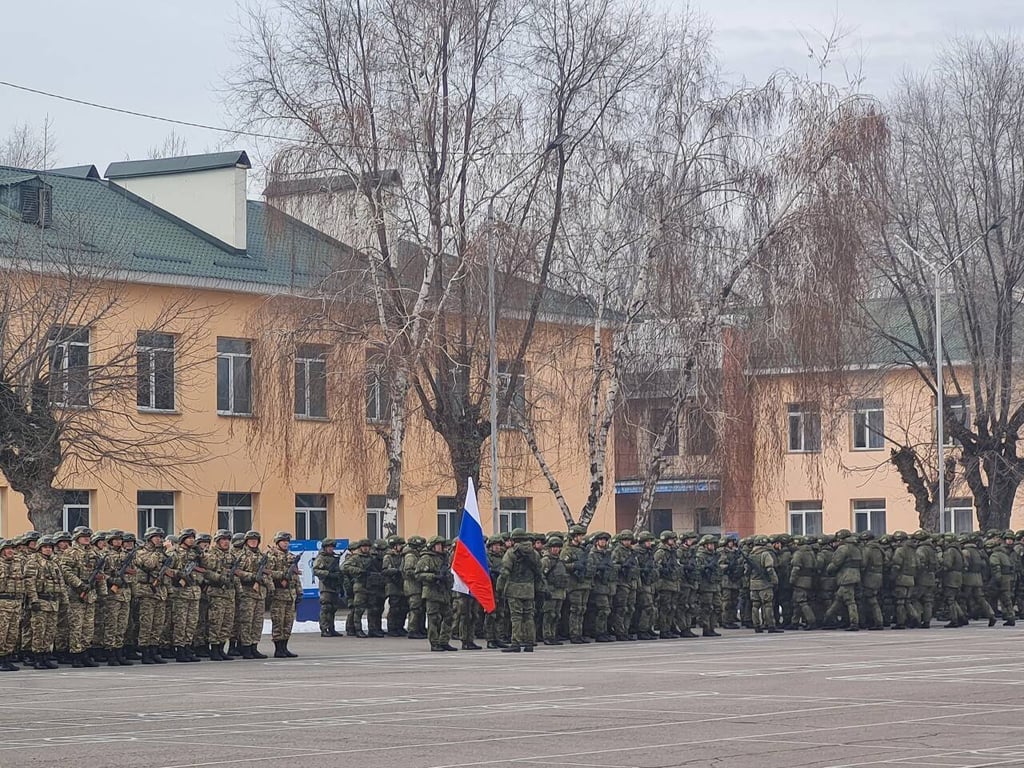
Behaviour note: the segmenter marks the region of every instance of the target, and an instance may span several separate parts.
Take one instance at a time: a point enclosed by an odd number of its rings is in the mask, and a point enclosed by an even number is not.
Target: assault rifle
[[[179,579],[179,583],[183,588],[193,584],[192,575],[196,570],[197,564],[195,560],[190,560],[185,565],[181,572],[181,578]]]
[[[754,562],[742,549],[738,549],[737,552],[750,567],[753,573],[758,579],[765,580],[769,580],[770,578],[766,570],[759,564]]]
[[[127,572],[132,565],[138,550],[133,548],[128,554],[118,570],[115,582],[110,585],[110,590],[116,595],[124,585]]]
[[[163,558],[161,566],[156,575],[150,584],[152,590],[155,592],[159,586],[162,580],[170,570],[173,563],[173,557],[169,554]]]
[[[88,578],[83,581],[83,588],[79,596],[84,601],[87,593],[94,587],[96,581],[100,575],[107,559],[107,554],[99,555],[95,566]]]
[[[299,575],[299,558],[295,557],[290,563],[286,571],[285,576],[281,581],[280,588],[284,589],[288,587],[291,580],[290,577]]]
[[[265,571],[269,556],[269,553],[265,552],[260,559],[254,578],[253,588],[258,591],[262,579]]]

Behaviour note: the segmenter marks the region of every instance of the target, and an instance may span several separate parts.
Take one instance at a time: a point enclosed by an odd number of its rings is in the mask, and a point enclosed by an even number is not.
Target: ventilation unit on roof
[[[22,220],[26,223],[34,224],[44,228],[52,225],[52,189],[45,185],[38,186],[27,184],[20,185],[20,212]]]

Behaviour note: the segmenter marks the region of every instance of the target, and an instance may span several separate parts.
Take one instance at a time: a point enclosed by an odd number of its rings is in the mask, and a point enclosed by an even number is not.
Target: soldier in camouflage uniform
[[[962,587],[964,575],[964,562],[963,555],[955,535],[951,534],[944,538],[941,565],[942,601],[948,622],[944,628],[956,628],[967,623],[968,619],[960,607],[959,596]]]
[[[730,536],[721,538],[719,545],[719,553],[722,570],[722,606],[721,625],[727,629],[739,629],[738,616],[740,590],[742,586],[743,561],[739,551],[739,541],[734,537]]]
[[[26,595],[25,577],[20,560],[17,556],[12,542],[2,541],[0,545],[0,672],[13,672],[19,669],[13,662],[19,639],[21,627],[22,606]]]
[[[703,637],[721,637],[715,629],[722,612],[721,584],[722,572],[717,551],[717,537],[705,534],[698,542],[695,563],[698,579],[698,590],[700,614]]]
[[[341,579],[341,570],[338,556],[334,553],[337,543],[335,539],[324,539],[321,543],[321,548],[313,563],[313,574],[318,579],[320,608],[319,621],[321,637],[338,637],[342,636],[335,628],[336,615],[340,605]],[[389,620],[389,631],[391,625]]]
[[[426,609],[427,619],[427,633],[431,651],[457,651],[455,647],[450,644],[452,615],[451,592],[452,578],[447,556],[444,550],[447,541],[438,535],[428,540],[424,549],[418,559],[415,571],[416,577],[422,589],[421,595]]]
[[[362,627],[362,622],[370,601],[370,593],[367,583],[371,571],[374,567],[374,558],[371,552],[372,544],[369,539],[364,538],[356,541],[350,548],[342,566],[343,573],[347,578],[349,598],[349,612],[346,622],[346,635],[363,638],[369,637]]]
[[[615,638],[608,631],[608,624],[611,611],[611,596],[616,588],[617,578],[617,569],[613,561],[610,546],[611,535],[603,530],[594,534],[592,538],[592,547],[587,556],[587,571],[593,574],[593,578],[588,607],[592,615],[593,625],[593,636],[597,642],[613,642]]]
[[[640,575],[639,564],[635,551],[635,540],[633,532],[629,530],[624,530],[619,533],[617,542],[612,551],[612,562],[617,574],[615,589],[612,599],[611,631],[617,641],[637,640],[637,635],[630,636],[630,628],[636,607],[636,595],[640,585]]]
[[[385,581],[385,591],[388,605],[387,624],[387,635],[394,637],[403,637],[407,634],[405,624],[408,613],[408,601],[405,594],[402,569],[403,559],[402,551],[406,544],[405,539],[400,536],[392,535],[387,540],[388,550],[384,557],[382,573]]]
[[[896,546],[890,562],[890,570],[894,579],[893,596],[895,604],[896,621],[893,628],[899,630],[918,625],[920,621],[920,616],[910,597],[913,593],[918,566],[917,555],[911,539],[902,531],[895,531],[891,537]]]
[[[562,537],[552,536],[546,541],[546,550],[541,560],[545,596],[542,623],[542,635],[544,644],[554,646],[563,645],[558,638],[558,625],[569,582],[568,572],[564,563],[561,559],[561,553],[564,543]]]
[[[862,555],[857,538],[849,530],[843,529],[836,533],[837,546],[827,567],[826,575],[836,577],[837,586],[835,597],[825,613],[824,620],[825,627],[835,627],[838,619],[844,612],[847,620],[846,629],[850,631],[858,631],[860,627],[860,619],[858,605],[858,592],[861,579]]]
[[[993,548],[990,557],[990,564],[991,578],[1004,621],[1004,626],[1015,626],[1015,603],[1014,596],[1016,588],[1016,569],[1012,555],[1013,531],[1006,531],[1003,535],[1003,539],[997,542]]]
[[[94,633],[95,603],[101,597],[106,595],[106,583],[100,554],[90,546],[91,529],[81,527],[72,532],[74,543],[61,562],[62,574],[69,590],[70,650],[73,661],[72,666],[76,668],[98,666],[86,655]]]
[[[181,529],[178,538],[178,546],[171,551],[169,609],[171,619],[172,633],[171,643],[176,662],[197,662],[201,659],[193,653],[193,642],[198,622],[200,597],[199,574],[195,571],[199,565],[199,552],[195,549],[196,531],[191,528]]]
[[[260,552],[261,534],[255,530],[250,530],[245,534],[243,547],[238,558],[236,573],[240,583],[240,589],[236,606],[240,630],[240,646],[242,659],[264,659],[268,657],[259,651],[258,644],[261,637],[266,600],[269,592],[273,587],[268,571],[269,553]]]
[[[402,566],[403,588],[408,604],[408,631],[407,638],[412,639],[427,639],[425,622],[426,618],[422,596],[423,585],[416,578],[416,567],[423,549],[427,541],[421,536],[415,535],[410,537],[402,551]]]
[[[137,573],[132,568],[134,555],[131,560],[123,545],[124,532],[114,529],[108,533],[108,556],[106,568],[108,594],[103,600],[103,617],[102,646],[106,654],[108,666],[129,666],[133,663],[125,657],[125,645],[131,607],[132,592],[130,580]]]
[[[961,549],[964,560],[963,586],[960,592],[960,597],[966,601],[968,608],[965,614],[973,619],[979,615],[986,617],[990,627],[995,625],[996,619],[994,612],[984,593],[984,578],[983,571],[985,564],[985,557],[978,548],[976,542],[973,537],[967,539]]]
[[[635,635],[639,640],[653,640],[658,638],[654,635],[655,611],[655,586],[657,579],[657,571],[654,559],[654,551],[655,537],[650,531],[641,531],[637,536],[638,545],[635,549],[638,561],[640,576],[639,586],[636,595],[636,607],[630,635]]]
[[[106,660],[106,654],[103,648],[103,641],[104,629],[107,623],[106,608],[110,596],[108,583],[107,594],[102,597],[98,596],[94,608],[93,634],[88,644],[87,655],[95,661],[101,662]],[[112,556],[108,549],[107,532],[96,530],[90,540],[93,550],[104,560],[103,573],[105,578],[109,581],[110,573],[110,563]]]
[[[502,559],[505,551],[504,540],[501,536],[494,535],[487,539],[487,554],[489,574],[495,597],[495,610],[485,616],[485,634],[488,649],[498,649],[507,647],[509,640],[504,637],[506,610],[505,600],[499,596],[497,582],[500,575]]]
[[[568,540],[559,557],[565,565],[569,580],[567,590],[567,601],[569,605],[568,627],[570,643],[581,644],[588,642],[583,635],[584,620],[589,598],[593,574],[590,570],[588,556],[582,545],[582,541],[586,531],[584,527],[574,524],[568,530]]]
[[[862,607],[860,614],[862,625],[868,629],[877,631],[884,629],[884,621],[883,614],[879,600],[879,593],[883,585],[883,578],[885,567],[885,555],[880,545],[871,531],[865,531],[860,536],[862,543],[862,566],[861,585]]]
[[[298,606],[303,596],[299,563],[299,555],[290,553],[291,534],[285,531],[278,531],[274,537],[274,546],[270,549],[266,570],[272,582],[272,589],[270,593],[270,610],[272,637],[275,647],[274,658],[294,658],[298,656],[288,648]]]
[[[67,587],[65,583],[58,603],[56,636],[54,642],[55,654],[59,663],[71,664],[69,645],[69,601]],[[53,536],[55,546],[54,551],[54,558],[59,568],[63,558],[71,547],[71,534],[67,531],[60,531]]]
[[[692,531],[686,531],[679,537],[680,544],[677,550],[681,571],[681,579],[675,620],[676,630],[682,638],[696,637],[692,630],[696,616],[696,605],[698,598],[699,580],[696,563],[696,543],[698,538],[696,533]]]
[[[677,534],[673,531],[661,531],[660,542],[654,554],[657,577],[655,590],[659,625],[659,638],[664,639],[674,639],[679,637],[674,625],[678,605],[681,576],[681,567],[677,553]]]
[[[774,553],[768,537],[761,535],[754,538],[754,547],[751,553],[748,568],[750,575],[750,588],[752,619],[755,633],[763,633],[766,629],[768,633],[780,633],[784,631],[776,627],[775,616],[774,588],[778,582],[778,576],[775,570]]]
[[[207,615],[207,635],[210,643],[209,656],[212,661],[229,661],[233,659],[226,655],[224,647],[229,641],[235,624],[236,602],[236,558],[231,548],[231,532],[225,529],[219,529],[214,536],[213,545],[204,558],[205,571],[204,576],[206,594],[209,604]]]
[[[791,621],[793,626],[808,630],[816,629],[818,624],[816,615],[811,605],[811,600],[814,590],[817,573],[816,562],[816,555],[809,541],[804,536],[795,536],[792,541],[796,548],[792,555],[789,573],[793,615]]]
[[[199,566],[196,570],[199,574],[198,582],[200,587],[199,616],[196,630],[193,640],[192,650],[195,655],[202,658],[210,658],[208,630],[209,624],[209,608],[208,585],[206,577],[206,560],[211,547],[212,539],[210,534],[205,532],[197,534],[195,548],[199,555]]]
[[[523,529],[517,528],[512,531],[512,539],[515,546],[504,554],[502,562],[502,570],[499,579],[499,589],[507,601],[512,627],[511,644],[501,652],[532,652],[536,641],[535,612],[535,591],[542,582],[541,559],[533,545],[532,537]]]
[[[931,536],[925,530],[918,530],[913,534],[913,538],[916,542],[916,550],[918,561],[918,569],[915,579],[915,587],[912,599],[921,616],[920,627],[926,629],[930,628],[933,615],[937,589],[937,579],[936,575],[939,568],[939,564],[937,552],[931,542]]]
[[[40,670],[58,669],[58,664],[47,657],[53,649],[57,620],[57,611],[64,584],[59,564],[54,557],[54,543],[51,536],[42,536],[39,542],[36,552],[29,557],[25,564],[24,571],[26,596],[32,627],[31,659],[33,668]]]
[[[387,541],[380,539],[374,542],[371,552],[372,558],[366,579],[367,589],[367,607],[366,612],[368,629],[367,634],[369,638],[378,638],[386,636],[383,630],[383,617],[386,595],[386,586],[383,574],[383,560],[388,548]]]
[[[144,544],[136,558],[136,564],[139,570],[136,592],[138,600],[139,629],[138,636],[143,664],[160,664],[165,662],[158,652],[158,646],[166,614],[169,580],[166,573],[170,566],[171,558],[165,554],[163,544],[164,529],[152,527],[143,532]]]

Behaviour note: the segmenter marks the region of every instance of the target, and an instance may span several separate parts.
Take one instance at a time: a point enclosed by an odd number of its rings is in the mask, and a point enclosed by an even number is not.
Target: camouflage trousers
[[[135,647],[139,645],[139,599],[133,595],[130,604],[128,624],[125,641],[125,646]]]
[[[722,592],[722,604],[721,623],[724,625],[731,624],[735,624],[738,619],[738,613],[739,597],[740,591],[738,587],[723,587]],[[794,610],[796,600],[794,588]]]
[[[693,624],[695,609],[694,605],[695,593],[691,587],[685,586],[678,593],[679,597],[676,606],[675,624],[677,629],[682,632],[686,632],[690,630]]]
[[[896,585],[893,589],[893,596],[895,603],[895,619],[897,627],[906,628],[909,617],[916,624],[920,619],[920,615],[911,598],[912,587]]]
[[[612,633],[618,637],[625,637],[629,635],[634,613],[636,609],[636,589],[619,584],[612,599],[611,624]]]
[[[103,645],[103,635],[105,622],[106,604],[105,606],[106,598],[98,598],[94,604],[94,609],[93,630],[92,635],[87,644],[90,648],[101,648]]]
[[[844,609],[848,617],[850,626],[859,626],[860,620],[857,601],[858,586],[851,584],[838,586],[833,600],[825,614],[825,621],[830,622],[840,616]]]
[[[993,610],[985,595],[982,586],[965,586],[961,588],[960,598],[965,599],[968,605],[969,616],[973,618],[980,616],[987,618],[994,616]]]
[[[608,624],[611,613],[611,595],[604,593],[599,593],[592,590],[590,593],[588,604],[590,614],[593,622],[592,631],[594,637],[600,637],[608,634]]]
[[[320,610],[319,615],[319,624],[321,632],[331,632],[335,631],[335,625],[336,615],[339,608],[339,601],[337,592],[321,591],[319,595]],[[389,619],[389,627],[391,626]]]
[[[505,641],[509,639],[506,632],[506,627],[507,607],[503,599],[496,595],[494,611],[485,615],[484,622],[484,636],[489,642],[500,641]],[[410,618],[410,632],[412,629],[412,623]]]
[[[30,615],[30,611],[23,611],[21,616],[20,627],[19,650],[30,650],[32,641],[32,635]]]
[[[547,598],[544,602],[543,610],[542,629],[542,636],[545,641],[553,641],[558,639],[558,625],[562,610],[563,598]]]
[[[567,597],[569,608],[568,626],[570,638],[575,639],[581,638],[583,634],[584,622],[587,607],[589,600],[589,590],[585,589],[576,589],[567,593]]]
[[[219,595],[210,597],[207,618],[208,623],[207,632],[209,642],[214,645],[222,645],[230,640],[234,629],[235,621],[235,600],[234,595]]]
[[[453,620],[453,635],[457,635],[458,639],[465,643],[472,643],[476,637],[476,626],[478,617],[482,610],[476,599],[469,595],[461,594],[456,598],[455,613]]]
[[[948,620],[952,623],[957,624],[963,619],[965,615],[959,604],[959,599],[960,587],[952,586],[943,586],[942,591],[942,597]]]
[[[702,627],[706,630],[712,630],[717,626],[721,616],[722,610],[722,598],[720,590],[717,589],[713,590],[703,590],[699,592],[700,620]]]
[[[667,635],[672,633],[677,610],[679,595],[678,591],[662,589],[656,595],[657,600],[659,631],[663,634]]]
[[[536,640],[535,611],[535,602],[533,598],[520,598],[508,597],[507,601],[511,622],[511,640],[514,645],[531,646],[535,644]]]
[[[773,589],[757,589],[751,588],[750,592],[752,624],[756,628],[775,628],[774,593]]]
[[[102,601],[103,605],[103,623],[101,633],[100,644],[102,648],[109,650],[123,647],[125,643],[125,637],[127,632],[130,609],[130,602],[126,600],[108,599]]]
[[[69,634],[70,630],[69,613],[69,603],[67,599],[61,599],[58,604],[57,619],[57,625],[55,641],[55,650],[66,653],[69,649]]]
[[[156,646],[160,644],[165,620],[165,614],[167,610],[167,604],[165,600],[147,597],[138,599],[139,618],[138,643],[140,647]]]
[[[176,647],[191,646],[193,642],[198,624],[199,612],[199,600],[175,595],[170,598],[169,612],[172,629],[171,644]]]
[[[31,646],[31,651],[37,654],[48,653],[53,649],[57,626],[57,601],[41,601],[42,610],[32,611],[30,616],[32,641]]]
[[[631,629],[631,634],[650,634],[653,630],[655,617],[653,588],[641,586],[636,593],[636,604]]]
[[[5,657],[14,653],[17,649],[21,629],[20,625],[22,612],[22,604],[21,600],[0,599],[0,657]]]
[[[427,624],[427,636],[431,645],[444,645],[450,642],[452,634],[452,606],[450,600],[425,600]]]
[[[193,640],[193,645],[201,647],[209,644],[208,630],[209,624],[209,610],[210,598],[204,593],[199,600],[199,612],[196,630]]]
[[[388,596],[388,603],[387,624],[389,633],[393,633],[404,628],[409,609],[408,601],[404,594],[393,594]]]
[[[290,591],[283,596],[278,596],[277,592],[270,599],[270,613],[272,632],[272,640],[277,641],[287,641],[291,636],[296,614],[296,601],[294,593]]]
[[[240,642],[243,646],[258,644],[262,634],[264,610],[264,600],[263,596],[250,589],[242,593],[237,602],[237,617],[239,626]]]
[[[817,617],[811,605],[810,598],[810,590],[800,587],[794,587],[792,593],[793,616],[791,620],[795,625],[802,616],[805,627],[813,627],[817,625]]]
[[[861,592],[861,609],[859,612],[861,616],[861,621],[869,627],[879,627],[883,626],[884,622],[882,610],[878,598],[878,590],[873,588],[862,587]]]
[[[426,617],[424,603],[421,594],[408,595],[408,631],[423,634],[426,630]]]
[[[89,649],[93,640],[95,620],[95,604],[82,601],[76,596],[72,596],[69,603],[69,648],[71,653],[81,653]]]

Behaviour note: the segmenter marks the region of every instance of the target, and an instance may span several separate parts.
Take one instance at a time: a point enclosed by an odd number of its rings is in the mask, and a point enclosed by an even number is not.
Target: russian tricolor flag
[[[454,551],[452,566],[454,590],[474,597],[488,614],[495,610],[495,599],[490,576],[486,551],[485,537],[482,528],[475,489],[472,478],[469,478],[465,505],[462,512],[460,528]]]

